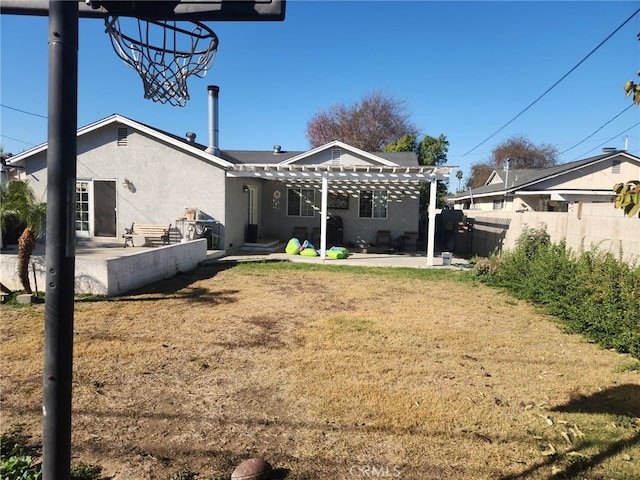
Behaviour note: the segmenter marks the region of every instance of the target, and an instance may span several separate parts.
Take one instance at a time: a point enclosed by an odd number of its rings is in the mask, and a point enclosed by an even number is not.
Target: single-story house
[[[542,169],[520,169],[494,170],[483,186],[459,193],[449,198],[455,209],[466,209],[490,211],[502,210],[511,211],[529,211],[568,212],[581,202],[590,203],[612,203],[614,195],[613,188],[615,184],[640,179],[640,158],[625,151],[605,149],[602,154],[584,159]]]
[[[76,234],[81,237],[120,237],[133,224],[171,224],[171,242],[207,235],[213,249],[233,251],[248,243],[270,240],[286,241],[296,234],[313,242],[322,252],[333,245],[358,245],[375,243],[378,231],[389,231],[392,238],[402,237],[407,232],[417,232],[419,225],[419,192],[421,183],[447,180],[456,167],[420,166],[413,152],[386,153],[362,151],[337,140],[307,151],[288,151],[278,146],[266,151],[241,151],[220,149],[218,144],[217,87],[209,87],[209,145],[198,144],[192,132],[181,137],[117,114],[80,128],[77,133]],[[11,157],[9,165],[20,167],[21,178],[28,180],[37,198],[44,198],[47,187],[47,143]],[[433,227],[426,253],[433,255]],[[431,203],[435,213],[435,188],[431,188],[433,195]]]

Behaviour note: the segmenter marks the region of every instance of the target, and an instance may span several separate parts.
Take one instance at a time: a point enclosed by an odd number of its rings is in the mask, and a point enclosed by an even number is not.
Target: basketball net
[[[105,19],[106,31],[110,36],[113,48],[120,58],[138,72],[143,82],[144,97],[155,102],[166,103],[176,106],[185,106],[189,96],[187,85],[187,78],[192,75],[202,78],[213,64],[218,45],[218,38],[212,30],[201,22],[193,21],[182,21],[183,28],[177,25],[177,21],[147,20],[129,17],[109,16]],[[123,32],[123,27],[127,28],[127,33]]]

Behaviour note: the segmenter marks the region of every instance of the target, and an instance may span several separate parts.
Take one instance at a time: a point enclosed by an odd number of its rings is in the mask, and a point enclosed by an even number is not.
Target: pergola
[[[323,262],[326,258],[326,250],[328,199],[328,193],[347,194],[353,196],[358,195],[361,190],[388,190],[391,200],[402,201],[404,195],[419,196],[420,184],[429,182],[431,186],[430,190],[427,250],[427,266],[434,266],[436,188],[438,180],[448,180],[452,172],[459,167],[453,166],[384,166],[315,164],[311,165],[293,164],[237,164],[227,172],[227,177],[244,178],[256,178],[265,180],[282,182],[288,187],[314,188],[321,191],[321,235],[320,254]]]

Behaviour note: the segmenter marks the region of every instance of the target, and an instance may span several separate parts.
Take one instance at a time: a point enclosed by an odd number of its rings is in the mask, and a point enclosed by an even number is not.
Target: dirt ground
[[[203,268],[122,297],[105,299],[79,298],[75,308],[72,461],[101,465],[105,479],[168,479],[180,472],[193,472],[200,479],[228,479],[237,463],[257,455],[266,459],[277,469],[274,478],[305,479],[399,478],[406,479],[640,479],[640,377],[635,359],[590,345],[579,337],[564,334],[556,324],[530,306],[481,285],[460,281],[453,272],[436,274],[400,269],[359,269],[278,264]],[[38,441],[41,437],[43,305],[19,308],[0,306],[0,402],[3,431],[18,423]]]

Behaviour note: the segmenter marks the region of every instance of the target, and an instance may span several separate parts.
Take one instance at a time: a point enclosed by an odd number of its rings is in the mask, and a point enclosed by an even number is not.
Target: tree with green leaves
[[[11,221],[25,227],[18,240],[18,275],[25,293],[32,293],[29,277],[29,263],[38,239],[44,235],[46,214],[46,204],[35,201],[34,195],[27,182],[13,179],[8,181],[5,188],[0,191],[0,227],[5,234],[8,226]]]
[[[411,151],[416,152],[419,164],[429,166],[444,165],[447,161],[447,155],[449,143],[445,135],[442,134],[435,138],[426,134],[418,145],[416,135],[412,133],[407,133],[394,142],[387,144],[382,151],[389,152],[394,152]],[[441,208],[444,204],[444,198],[448,191],[448,187],[446,183],[442,182],[438,182],[436,197],[436,207]],[[430,184],[426,184],[421,186],[421,208],[426,208],[428,201]]]
[[[416,134],[410,133],[405,134],[397,140],[388,144],[383,147],[383,152],[417,152]]]
[[[633,101],[636,106],[640,106],[640,85],[630,80],[625,83],[624,88],[626,98],[631,96]],[[638,40],[640,40],[640,32],[637,35]],[[638,71],[637,74],[640,78],[640,71]]]
[[[632,180],[625,183],[619,183],[614,185],[613,189],[616,194],[615,203],[615,208],[619,208],[623,209],[625,214],[631,218],[637,214],[640,218],[640,181],[636,180]],[[624,87],[626,97],[632,96],[634,104],[640,106],[640,86],[629,80]],[[640,40],[640,33],[638,33],[638,40]],[[640,76],[640,70],[636,73]]]
[[[615,208],[619,208],[623,210],[625,215],[631,218],[636,215],[640,216],[640,181],[636,180],[632,180],[625,183],[619,183],[614,185],[613,189],[616,194],[615,201]]]
[[[421,165],[434,166],[444,165],[447,161],[447,155],[449,143],[444,134],[441,134],[437,137],[433,137],[426,134],[418,146],[418,160]],[[448,193],[448,182],[438,181],[436,195],[436,208],[442,208],[445,204],[445,198]],[[423,197],[423,207],[426,208],[428,203],[430,185],[426,184]]]
[[[626,97],[632,96],[633,101],[636,106],[640,105],[640,85],[635,83],[632,81],[627,81],[624,87]],[[637,73],[640,78],[640,70]]]
[[[456,173],[456,177],[458,181],[458,187],[457,191],[459,192],[461,188],[461,181],[463,177],[463,171],[461,170],[457,170]]]

